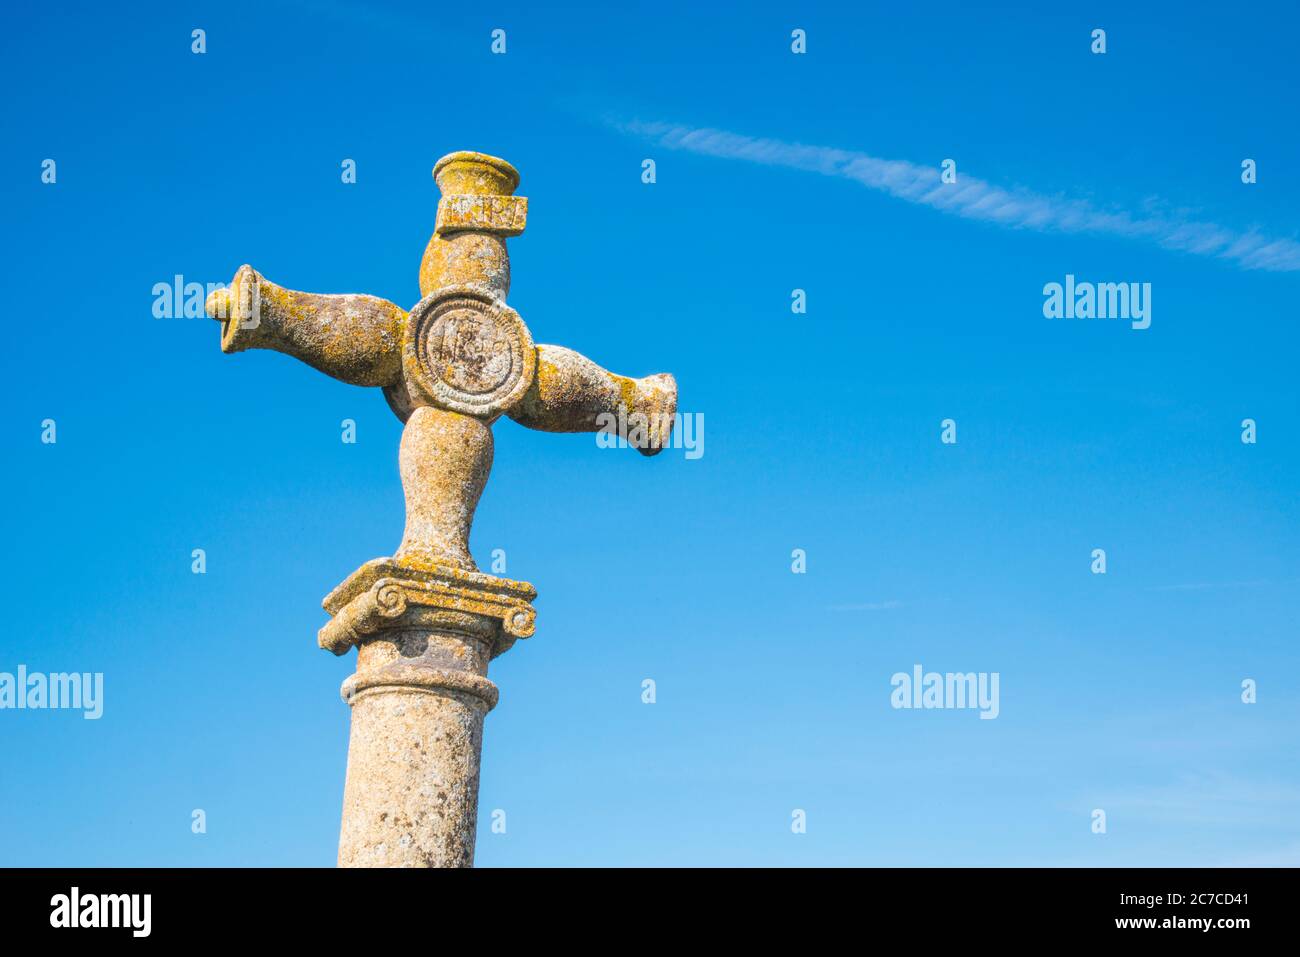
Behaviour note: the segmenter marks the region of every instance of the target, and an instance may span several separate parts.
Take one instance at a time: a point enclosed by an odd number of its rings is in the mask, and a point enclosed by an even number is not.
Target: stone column
[[[358,649],[357,672],[345,681],[341,693],[353,710],[338,856],[340,867],[467,867],[473,864],[484,715],[497,703],[498,688],[484,676],[500,623],[483,615],[428,609],[403,615],[396,625],[365,641]]]
[[[412,412],[403,432],[399,461],[407,503],[407,529],[395,557],[367,563],[325,600],[334,618],[321,632],[319,644],[339,654],[357,646],[357,671],[343,683],[342,697],[353,708],[338,859],[339,866],[416,867],[472,866],[484,717],[497,703],[498,689],[486,676],[490,660],[533,631],[532,586],[482,574],[475,569],[467,544],[473,515],[492,462],[492,431],[476,417],[422,406]]]

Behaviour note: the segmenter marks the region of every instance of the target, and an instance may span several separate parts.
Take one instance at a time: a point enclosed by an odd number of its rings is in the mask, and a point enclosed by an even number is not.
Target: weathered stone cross
[[[245,264],[228,287],[209,296],[206,312],[222,322],[221,348],[228,353],[259,347],[284,352],[347,384],[381,387],[390,406],[405,424],[398,458],[407,507],[405,534],[395,556],[368,561],[323,599],[332,619],[319,631],[319,646],[340,655],[357,646],[357,670],[341,687],[353,715],[338,860],[341,866],[469,866],[473,860],[483,723],[499,692],[486,675],[489,661],[535,631],[534,586],[478,572],[468,549],[469,528],[494,457],[491,424],[503,413],[526,427],[555,432],[602,431],[612,420],[642,424],[622,437],[650,456],[668,440],[676,407],[676,381],[665,373],[636,380],[612,374],[565,347],[535,344],[518,314],[504,303],[511,279],[505,239],[524,231],[528,200],[513,195],[520,176],[505,160],[473,152],[456,152],[439,159],[432,172],[442,194],[435,227],[419,269],[420,300],[409,313],[389,301],[366,295],[318,295],[283,289]]]

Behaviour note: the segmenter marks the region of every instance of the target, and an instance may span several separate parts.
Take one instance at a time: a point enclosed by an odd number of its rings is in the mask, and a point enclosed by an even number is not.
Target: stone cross
[[[611,431],[613,422],[630,445],[651,456],[667,443],[676,410],[676,382],[667,373],[636,379],[611,374],[571,349],[535,343],[517,312],[505,304],[511,278],[505,240],[524,231],[528,200],[514,195],[520,175],[502,158],[457,151],[438,160],[432,173],[442,194],[435,227],[419,269],[420,301],[409,311],[374,296],[309,294],[279,287],[245,264],[228,287],[212,293],[205,307],[221,324],[221,349],[228,354],[258,347],[286,353],[343,382],[381,388],[391,409],[404,423],[398,461],[406,502],[406,531],[394,556],[367,561],[322,601],[332,619],[319,631],[318,644],[339,656],[357,647],[357,669],[340,690],[352,713],[338,862],[340,866],[470,866],[473,860],[483,723],[499,692],[486,676],[489,661],[535,631],[534,586],[478,572],[468,549],[470,525],[493,460],[492,423],[504,414],[526,427],[554,432]]]

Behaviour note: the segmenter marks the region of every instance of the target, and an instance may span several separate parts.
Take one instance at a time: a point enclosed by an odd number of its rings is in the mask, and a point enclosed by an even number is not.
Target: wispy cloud
[[[920,204],[957,216],[1015,228],[1049,232],[1099,234],[1151,242],[1166,249],[1227,260],[1243,268],[1273,271],[1300,271],[1300,242],[1286,238],[1271,238],[1253,229],[1239,230],[1174,214],[1102,209],[1085,200],[1043,195],[1019,188],[1003,188],[961,171],[957,184],[942,184],[937,166],[924,166],[901,160],[885,160],[861,152],[751,137],[712,128],[697,128],[658,122],[617,122],[613,124],[624,132],[648,138],[666,148],[723,158],[797,169],[850,180],[909,202]]]

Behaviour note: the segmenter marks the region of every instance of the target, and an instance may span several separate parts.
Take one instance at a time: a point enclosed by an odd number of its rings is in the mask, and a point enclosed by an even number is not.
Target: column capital
[[[535,631],[536,612],[531,603],[538,593],[532,584],[444,566],[427,566],[388,557],[366,562],[323,600],[323,607],[334,617],[318,632],[318,646],[340,656],[372,634],[416,623],[422,612],[453,612],[480,616],[494,621],[498,631],[490,656],[494,658],[509,649],[516,639],[530,637]]]

